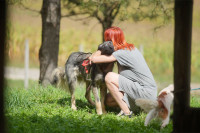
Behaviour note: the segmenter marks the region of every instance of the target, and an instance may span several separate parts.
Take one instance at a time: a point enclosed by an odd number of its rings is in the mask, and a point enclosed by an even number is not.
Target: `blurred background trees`
[[[94,18],[98,20],[102,27],[102,37],[104,42],[104,31],[108,28],[112,26],[114,21],[117,16],[120,21],[123,21],[128,19],[132,19],[135,21],[140,21],[146,19],[151,19],[151,20],[160,18],[162,22],[162,24],[157,26],[157,28],[161,26],[166,25],[168,21],[172,18],[173,4],[173,0],[113,0],[109,1],[105,0],[62,0],[63,2],[63,6],[68,10],[68,14],[63,16],[64,17],[79,16],[81,15],[81,17],[75,20],[84,20],[84,21],[88,20],[93,17]]]
[[[136,47],[143,46],[144,56],[157,81],[161,82],[164,81],[173,81],[173,31],[174,33],[173,24],[173,3],[172,5],[173,0],[114,0],[110,1],[100,0],[61,0],[61,9],[60,32],[54,36],[58,39],[59,48],[58,57],[53,56],[58,59],[58,64],[56,60],[52,68],[56,67],[57,65],[64,66],[66,60],[71,52],[75,51],[79,51],[80,44],[82,44],[85,52],[94,52],[96,49],[98,44],[102,43],[104,30],[111,26],[118,26],[124,31],[127,42],[134,43]],[[41,35],[42,31],[42,24],[40,11],[42,6],[42,0],[29,0],[27,1],[20,1],[20,4],[12,3],[9,7],[9,17],[7,25],[9,32],[8,44],[6,49],[7,59],[7,66],[23,67],[23,58],[24,54],[22,50],[24,47],[24,42],[28,37],[30,44],[30,66],[38,68],[43,66],[39,64],[39,50],[42,45],[43,40]],[[200,9],[198,7],[200,4],[199,0],[195,0],[194,8],[193,33],[193,41],[192,64],[191,69],[194,76],[193,81],[198,81],[200,64],[197,60],[200,58],[199,44],[200,23],[199,21],[200,17],[199,13]],[[55,44],[56,41],[50,41]],[[57,47],[55,47],[54,51],[56,51]],[[50,52],[51,53],[58,54],[55,52]],[[154,31],[158,28],[157,32]]]

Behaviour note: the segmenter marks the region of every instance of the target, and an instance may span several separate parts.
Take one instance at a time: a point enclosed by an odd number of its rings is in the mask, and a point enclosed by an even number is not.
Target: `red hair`
[[[115,50],[124,49],[126,48],[130,50],[133,49],[134,49],[134,45],[132,44],[127,43],[125,40],[124,34],[122,30],[118,27],[110,27],[112,28],[108,28],[104,33],[104,37],[105,41],[112,41],[112,42],[114,46]]]

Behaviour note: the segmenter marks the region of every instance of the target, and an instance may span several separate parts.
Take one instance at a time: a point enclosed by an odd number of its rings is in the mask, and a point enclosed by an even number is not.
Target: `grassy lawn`
[[[45,88],[38,85],[37,86],[37,82],[31,81],[29,89],[25,90],[23,87],[23,82],[21,81],[6,80],[5,95],[5,104],[6,106],[5,113],[7,120],[7,124],[8,132],[13,133],[26,133],[37,132],[39,133],[66,132],[127,132],[144,133],[151,132],[172,132],[172,120],[169,125],[163,129],[160,129],[160,123],[156,120],[152,121],[150,125],[147,127],[144,126],[144,121],[146,114],[142,113],[136,115],[132,118],[125,118],[116,116],[119,110],[115,109],[108,109],[108,114],[100,116],[96,114],[94,106],[89,105],[84,97],[85,90],[83,85],[77,88],[76,95],[78,111],[73,111],[70,107],[70,95],[63,90],[58,89],[51,86]],[[200,107],[200,98],[191,97],[192,106]]]

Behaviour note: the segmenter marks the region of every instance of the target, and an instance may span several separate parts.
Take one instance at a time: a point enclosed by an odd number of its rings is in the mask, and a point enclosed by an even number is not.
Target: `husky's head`
[[[98,50],[100,50],[102,55],[111,55],[114,51],[114,47],[112,41],[106,41],[104,42],[98,46]]]

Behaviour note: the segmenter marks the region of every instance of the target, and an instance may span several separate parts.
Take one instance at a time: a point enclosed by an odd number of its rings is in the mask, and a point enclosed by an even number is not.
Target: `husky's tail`
[[[143,99],[139,98],[141,99],[136,99],[135,101],[137,106],[138,106],[146,112],[148,113],[149,111],[156,108],[157,106],[158,108],[158,101],[154,100],[156,101],[147,99]]]
[[[55,87],[63,89],[67,91],[68,93],[69,91],[68,87],[65,73],[65,69],[62,67],[58,67],[54,69],[51,75],[50,80],[51,85],[55,86]]]

